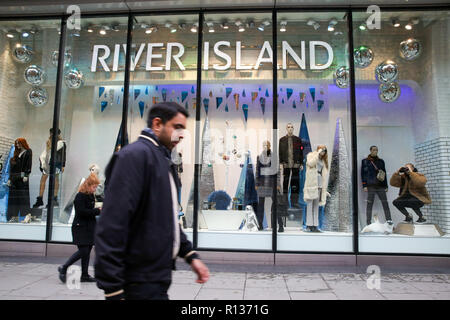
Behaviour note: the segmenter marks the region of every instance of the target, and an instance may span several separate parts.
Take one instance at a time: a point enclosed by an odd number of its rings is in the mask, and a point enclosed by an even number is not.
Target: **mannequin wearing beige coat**
[[[307,155],[306,168],[306,175],[304,189],[304,199],[307,204],[307,211],[306,224],[309,230],[313,232],[321,232],[316,228],[319,224],[318,212],[319,206],[323,206],[326,205],[328,181],[328,158],[326,145],[319,145],[316,151],[311,152]]]

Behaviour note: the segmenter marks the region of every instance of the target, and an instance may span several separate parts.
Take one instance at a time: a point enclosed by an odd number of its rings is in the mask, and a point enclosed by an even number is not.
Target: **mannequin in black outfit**
[[[7,217],[7,221],[12,222],[18,222],[18,215],[25,216],[30,213],[29,181],[29,176],[31,172],[32,162],[32,151],[28,145],[27,141],[23,138],[18,138],[15,142],[15,149],[13,158],[10,161],[10,176],[7,183],[10,189],[9,193]]]

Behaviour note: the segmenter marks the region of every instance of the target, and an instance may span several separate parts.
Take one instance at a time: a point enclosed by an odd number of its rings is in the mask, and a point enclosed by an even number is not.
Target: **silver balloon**
[[[26,45],[20,45],[13,50],[13,57],[17,62],[24,63],[29,63],[32,59],[34,53],[31,47],[30,47]]]
[[[396,80],[398,76],[398,66],[394,61],[390,60],[386,60],[378,65],[375,70],[376,77],[379,83],[388,83],[392,82]]]
[[[349,83],[349,69],[343,66],[341,67],[340,67],[336,70],[334,80],[337,87],[342,88],[347,88]]]
[[[36,86],[36,85],[40,85],[44,83],[46,79],[46,74],[44,70],[40,67],[36,65],[31,65],[25,69],[24,76],[25,80],[28,84]]]
[[[399,97],[401,92],[400,87],[397,82],[391,82],[393,83],[384,84],[380,84],[379,89],[379,95],[380,99],[384,102],[389,103],[396,101],[398,97]]]
[[[83,85],[84,81],[82,72],[75,68],[73,68],[65,73],[64,78],[64,80],[67,86],[71,89],[77,89],[81,87]]]
[[[354,58],[355,66],[359,68],[365,68],[369,66],[372,62],[374,58],[374,54],[372,50],[369,48],[365,46],[360,46],[360,47],[354,50]]]
[[[27,99],[30,104],[39,107],[44,106],[48,101],[48,95],[47,91],[43,88],[37,87],[33,87],[28,93],[27,95]]]
[[[422,45],[420,41],[416,39],[412,38],[405,40],[400,43],[400,54],[403,59],[408,60],[408,61],[413,60],[419,57],[422,51]]]
[[[70,64],[72,60],[72,55],[70,50],[66,50],[65,53],[65,57],[64,61],[65,65],[70,65]],[[54,51],[52,54],[52,64],[55,66],[59,65],[58,64],[59,55],[59,51]]]

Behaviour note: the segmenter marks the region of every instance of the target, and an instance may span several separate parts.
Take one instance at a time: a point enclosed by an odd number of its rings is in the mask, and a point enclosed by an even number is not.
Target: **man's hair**
[[[405,164],[408,165],[408,164],[412,166],[413,168],[413,172],[418,172],[417,168],[413,165],[415,164],[409,163]]]
[[[161,102],[163,103],[158,103],[152,106],[148,114],[147,125],[150,129],[152,126],[153,119],[157,118],[161,119],[163,124],[175,117],[179,113],[183,114],[184,116],[189,117],[189,114],[187,110],[177,103],[173,102]]]
[[[370,151],[372,151],[373,148],[377,148],[377,149],[379,148],[375,145],[374,145],[370,147]]]

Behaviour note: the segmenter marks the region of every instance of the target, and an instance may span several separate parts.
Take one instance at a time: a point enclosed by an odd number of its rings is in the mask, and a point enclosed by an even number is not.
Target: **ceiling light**
[[[408,23],[405,27],[405,29],[410,30],[412,30],[412,25]]]
[[[394,27],[398,28],[396,27],[400,27],[400,23],[398,19],[397,18],[393,18],[391,21],[391,23]]]
[[[412,18],[410,22],[415,25],[419,24],[420,21],[419,18]]]
[[[270,21],[266,20],[264,20],[260,25],[259,27],[258,25],[258,30],[262,31],[263,32],[266,26],[270,25]]]
[[[329,25],[328,27],[328,31],[333,32],[335,30],[334,26]]]
[[[328,31],[332,32],[335,31],[335,27],[334,26],[339,22],[335,19],[331,19],[333,20],[330,20],[328,27]]]
[[[22,35],[22,37],[26,38],[29,37],[30,34],[27,32],[23,32]]]
[[[94,32],[92,24],[91,26],[90,24],[87,28],[87,32],[92,33]]]
[[[186,28],[186,24],[184,23],[180,23],[179,26],[180,29],[183,30]]]
[[[104,27],[102,27],[99,31],[100,34],[102,35],[106,35],[106,28]]]
[[[206,21],[206,25],[210,28],[208,29],[209,33],[214,33],[215,31],[214,27],[214,23],[212,21],[208,21],[207,23]]]
[[[111,29],[116,32],[120,31],[120,29],[119,24],[115,24],[113,25],[112,25]]]
[[[228,29],[229,27],[227,23],[228,22],[223,22],[223,24],[222,22],[220,26],[224,29]]]
[[[256,27],[255,26],[255,23],[252,21],[251,21],[247,23],[247,27],[252,28]]]
[[[360,30],[362,31],[366,30],[366,26],[363,22],[359,27]]]
[[[7,32],[6,33],[6,37],[10,38],[14,38],[14,34],[10,31],[9,31]]]
[[[238,27],[238,31],[240,32],[244,32],[245,30],[244,26],[243,26],[241,21],[239,19],[235,21],[236,26]]]
[[[178,31],[177,30],[175,26],[171,26],[173,25],[170,23],[166,23],[165,26],[166,27],[170,30],[170,33],[174,33]]]
[[[151,28],[147,28],[145,31],[146,34],[148,34],[152,33],[152,29]]]
[[[191,32],[196,33],[198,29],[197,30],[198,24],[199,23],[194,23],[190,30]]]
[[[280,22],[280,32],[286,32],[286,29],[287,21],[283,20]]]

